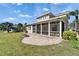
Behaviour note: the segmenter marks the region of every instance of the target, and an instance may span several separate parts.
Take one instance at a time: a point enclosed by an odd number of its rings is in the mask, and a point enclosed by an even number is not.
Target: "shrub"
[[[77,36],[76,32],[70,31],[65,31],[63,34],[63,39],[68,40],[73,40],[73,39],[77,40]]]

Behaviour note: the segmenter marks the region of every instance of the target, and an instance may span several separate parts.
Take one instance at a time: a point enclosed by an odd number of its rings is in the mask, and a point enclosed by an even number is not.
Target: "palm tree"
[[[77,10],[75,10],[76,15],[75,16],[76,20],[75,21],[75,26],[77,32],[78,30],[78,25],[77,27],[78,23],[78,17],[79,11]]]
[[[68,14],[74,16],[75,16],[75,31],[77,31],[77,29],[78,17],[79,11],[77,10],[73,11],[72,11]]]

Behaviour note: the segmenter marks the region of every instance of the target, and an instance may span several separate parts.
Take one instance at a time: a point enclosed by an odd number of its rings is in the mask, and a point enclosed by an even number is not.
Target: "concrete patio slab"
[[[46,35],[42,35],[34,33],[30,34],[31,33],[27,34],[30,36],[28,37],[26,37],[21,41],[26,44],[37,45],[42,45],[40,46],[44,45],[48,45],[59,44],[61,42],[62,42],[63,39],[62,39],[58,37],[51,37],[53,36],[49,37]]]

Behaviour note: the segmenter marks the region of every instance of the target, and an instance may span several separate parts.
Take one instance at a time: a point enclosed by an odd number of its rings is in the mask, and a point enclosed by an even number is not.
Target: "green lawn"
[[[33,55],[33,56],[37,55],[41,56],[39,55],[44,55],[42,56],[47,55],[69,55],[67,56],[72,55],[79,55],[79,49],[76,49],[72,47],[70,43],[72,42],[68,41],[64,41],[61,43],[57,45],[45,46],[36,46],[28,45],[24,44],[21,42],[23,33],[22,32],[18,33],[7,33],[0,31],[0,55],[5,55],[3,56],[7,55],[6,56],[8,55],[15,56],[15,55],[20,56],[25,56],[23,55],[28,56]]]

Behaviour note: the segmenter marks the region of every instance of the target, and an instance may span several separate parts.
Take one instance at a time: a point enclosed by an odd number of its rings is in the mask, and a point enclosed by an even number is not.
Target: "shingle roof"
[[[50,14],[48,15],[56,16],[50,12],[45,12],[47,13],[42,14],[37,17],[37,19],[44,16]]]

